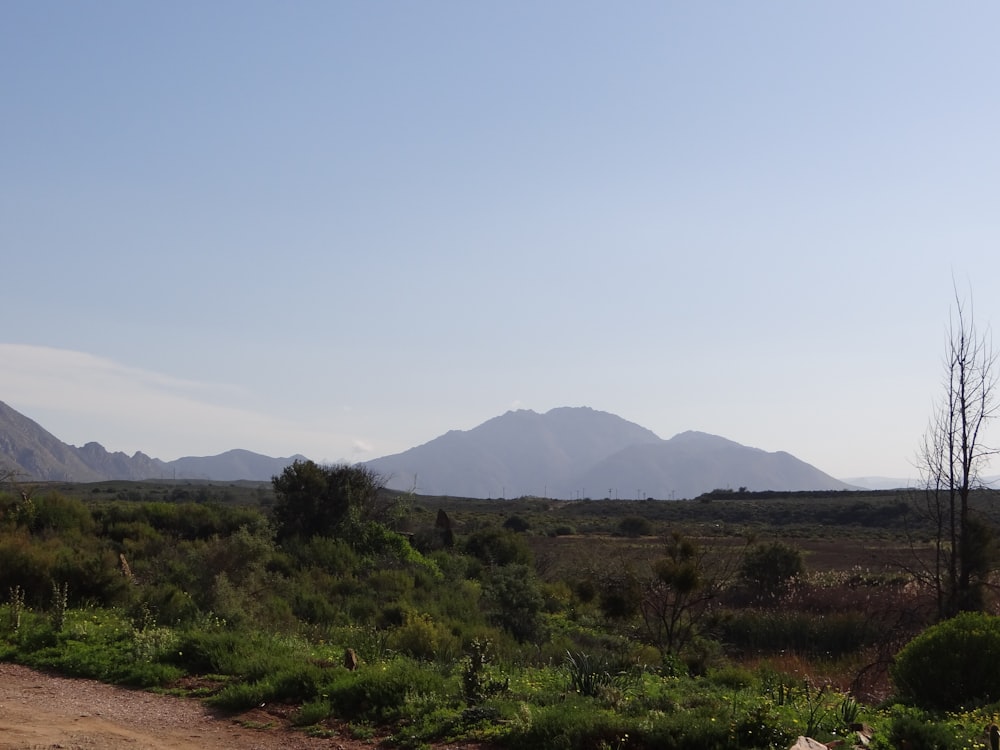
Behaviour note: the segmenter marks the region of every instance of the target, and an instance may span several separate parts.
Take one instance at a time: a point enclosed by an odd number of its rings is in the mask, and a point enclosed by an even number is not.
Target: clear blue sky
[[[908,476],[939,387],[953,283],[973,300],[981,327],[1000,321],[1000,98],[999,5],[994,3],[604,2],[97,2],[26,0],[0,4],[0,245],[5,315],[0,345],[0,398],[64,440],[171,459],[240,447],[272,455],[305,454],[319,461],[362,460],[406,449],[452,429],[468,429],[509,409],[588,405],[635,421],[665,437],[694,428],[768,450],[786,450],[836,476]]]

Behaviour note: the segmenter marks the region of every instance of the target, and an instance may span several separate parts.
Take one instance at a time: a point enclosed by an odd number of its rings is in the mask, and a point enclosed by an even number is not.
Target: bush
[[[607,657],[594,657],[584,652],[566,652],[565,665],[570,677],[570,687],[575,693],[588,697],[600,697],[612,688],[625,689],[635,681],[624,665],[611,663]]]
[[[902,649],[891,669],[891,677],[900,697],[924,709],[950,710],[993,702],[1000,698],[1000,618],[972,612],[961,614],[925,630]]]
[[[418,696],[441,696],[458,693],[439,672],[420,667],[417,662],[399,657],[380,668],[363,669],[352,673],[342,673],[328,688],[328,697],[331,705],[338,715],[351,721],[391,722],[405,716],[407,702]]]
[[[792,580],[803,575],[805,570],[801,552],[796,548],[781,542],[773,542],[769,544],[759,544],[747,552],[741,564],[740,573],[744,582],[751,590],[758,601],[762,603],[774,603],[786,592]]]
[[[406,613],[404,624],[393,631],[389,637],[389,646],[397,652],[422,661],[431,661],[440,655],[442,651],[453,653],[459,649],[457,641],[446,628],[435,622],[427,615]]]
[[[503,524],[503,528],[518,533],[523,533],[529,531],[531,527],[530,522],[518,515],[513,515],[506,519]]]
[[[208,699],[209,704],[225,710],[242,711],[264,703],[291,703],[302,704],[317,701],[321,681],[323,676],[321,667],[313,664],[301,663],[250,682],[235,682],[225,687],[217,694]]]
[[[486,565],[493,566],[502,566],[514,564],[527,565],[532,564],[532,554],[523,537],[507,529],[487,528],[474,532],[466,541],[464,546],[465,552]]]
[[[503,628],[513,635],[519,642],[523,642],[536,639],[540,634],[541,622],[541,614],[544,604],[544,599],[533,571],[525,565],[512,564],[504,567],[495,568],[485,582],[483,588],[483,601],[487,609],[489,619],[496,625]]]
[[[907,748],[911,750],[948,750],[965,746],[958,742],[955,731],[947,724],[924,715],[920,711],[910,708],[904,708],[894,715],[890,724],[888,740],[890,748]]]
[[[627,537],[636,538],[643,536],[648,536],[654,533],[654,529],[652,524],[648,519],[638,516],[629,516],[622,519],[618,525],[618,531]]]
[[[819,616],[811,613],[786,610],[763,609],[739,611],[726,618],[720,626],[720,636],[731,650],[747,655],[758,655],[791,652],[816,657],[838,657],[855,652],[876,640],[878,635],[865,613],[850,611]]]
[[[595,707],[592,701],[584,698],[572,697],[555,706],[539,707],[531,711],[530,721],[526,726],[514,728],[504,745],[521,750],[583,750],[602,747],[623,747],[629,734],[630,724],[628,718]]]

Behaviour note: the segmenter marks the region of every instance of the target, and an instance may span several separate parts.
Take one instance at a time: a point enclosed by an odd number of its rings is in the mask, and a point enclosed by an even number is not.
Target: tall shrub
[[[915,638],[901,650],[891,670],[891,677],[900,697],[926,709],[950,710],[993,702],[1000,698],[1000,618],[980,613],[964,613],[929,628]]]

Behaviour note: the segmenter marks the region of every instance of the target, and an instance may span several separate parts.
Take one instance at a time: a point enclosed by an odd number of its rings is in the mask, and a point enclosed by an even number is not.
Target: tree
[[[541,630],[541,614],[544,604],[544,598],[539,588],[535,573],[528,565],[514,563],[509,565],[494,567],[484,581],[482,591],[483,603],[490,621],[494,624],[507,630],[520,642],[535,640],[539,637]]]
[[[272,479],[276,500],[272,513],[279,542],[294,537],[306,539],[316,536],[331,536],[347,521],[375,521],[384,510],[380,503],[385,483],[380,475],[364,465],[341,464],[329,466],[321,466],[309,460],[297,460]]]
[[[678,655],[691,645],[694,639],[703,634],[713,618],[717,597],[730,580],[736,558],[725,552],[717,552],[713,555],[690,539],[675,532],[668,540],[662,557],[652,564],[652,575],[641,582],[641,598],[639,609],[647,638],[664,653]]]
[[[787,590],[792,580],[803,575],[805,570],[801,552],[797,548],[779,541],[766,544],[759,544],[747,551],[740,565],[740,576],[745,584],[749,587],[758,603],[763,604],[775,604]]]
[[[531,549],[523,537],[510,530],[493,527],[488,527],[476,531],[467,538],[464,544],[464,552],[488,566],[504,566],[514,564],[530,565],[532,561]]]
[[[996,358],[989,339],[977,330],[972,312],[956,294],[955,309],[950,320],[945,359],[944,394],[927,430],[920,455],[924,507],[935,530],[933,561],[925,571],[934,587],[939,617],[946,618],[963,611],[981,609],[983,588],[993,563],[991,529],[973,513],[970,501],[973,491],[980,487],[980,472],[994,451],[985,446],[983,433],[987,424],[996,414],[995,390],[997,385]]]
[[[618,531],[628,537],[635,538],[651,535],[654,531],[652,523],[646,518],[639,516],[627,516],[620,521],[618,525]]]

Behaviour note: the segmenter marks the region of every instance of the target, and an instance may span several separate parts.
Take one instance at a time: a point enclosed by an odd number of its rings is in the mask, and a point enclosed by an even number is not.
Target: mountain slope
[[[746,446],[721,437],[699,432],[686,432],[655,444],[632,446],[608,458],[577,478],[580,488],[595,488],[587,491],[594,497],[649,497],[663,499],[695,497],[718,488],[789,491],[802,490],[851,489],[848,485],[785,452],[769,452]]]
[[[573,477],[607,457],[631,445],[659,442],[660,438],[647,429],[612,414],[583,407],[560,407],[541,415],[531,410],[510,411],[467,431],[451,431],[429,442],[398,454],[368,461],[366,465],[388,478],[390,487],[406,490],[413,489],[422,494],[446,494],[469,497],[514,497],[522,495],[568,497]]]
[[[0,469],[14,471],[20,477],[61,481],[96,481],[103,478],[100,473],[86,464],[77,453],[76,449],[61,442],[35,422],[21,414],[4,403],[0,401]]]
[[[281,473],[285,467],[297,460],[305,460],[304,456],[298,454],[292,457],[274,458],[244,450],[236,449],[212,457],[185,457],[163,464],[174,476],[195,479],[209,479],[219,481],[251,480],[266,481]]]
[[[14,471],[20,480],[90,482],[114,479],[129,480],[158,479],[195,479],[219,481],[251,480],[267,481],[295,460],[305,458],[298,455],[287,458],[274,458],[242,450],[234,450],[212,457],[188,457],[166,462],[148,456],[140,452],[130,456],[122,452],[109,452],[98,443],[90,442],[79,448],[62,442],[35,422],[0,401],[0,470]]]

